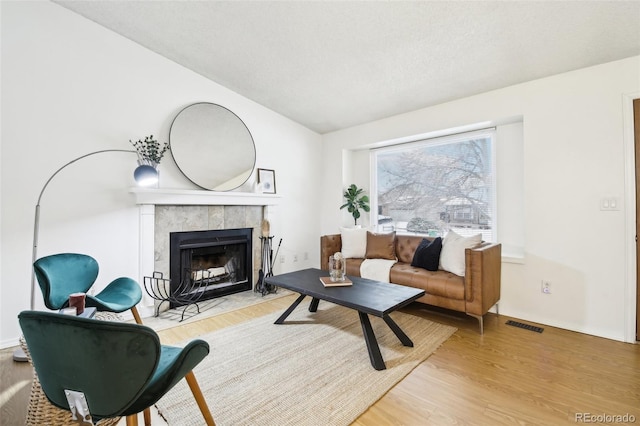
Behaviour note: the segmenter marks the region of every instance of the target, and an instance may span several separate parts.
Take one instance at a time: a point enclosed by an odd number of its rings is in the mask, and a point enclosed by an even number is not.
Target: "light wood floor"
[[[488,314],[485,318],[485,335],[479,335],[476,320],[455,314],[437,312],[415,303],[403,311],[435,321],[455,326],[459,330],[431,356],[353,423],[358,426],[411,425],[551,425],[576,424],[577,416],[613,416],[634,416],[636,423],[640,423],[640,345],[627,344],[544,326],[544,333],[538,333],[505,325],[509,317]],[[30,369],[28,365],[11,362],[11,351],[3,349],[0,353],[1,425],[20,425],[24,423],[29,392]],[[162,343],[171,344],[272,312],[285,310],[295,296],[287,296],[247,308],[159,332]],[[608,417],[598,424],[615,424],[616,417]]]

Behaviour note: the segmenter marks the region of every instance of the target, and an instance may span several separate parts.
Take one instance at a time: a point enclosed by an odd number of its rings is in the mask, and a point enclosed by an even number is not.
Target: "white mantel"
[[[280,203],[281,196],[274,194],[270,194],[243,192],[222,192],[202,190],[166,189],[153,189],[133,188],[129,191],[134,194],[136,198],[136,203],[142,205],[231,205],[274,206]]]

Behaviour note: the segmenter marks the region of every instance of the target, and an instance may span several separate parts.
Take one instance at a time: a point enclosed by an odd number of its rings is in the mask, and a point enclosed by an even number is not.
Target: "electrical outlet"
[[[293,262],[298,262],[298,256],[299,255],[295,254],[293,256]]]
[[[605,197],[607,198],[602,198],[600,201],[600,210],[605,211],[616,211],[620,210],[620,203],[618,198],[616,197]]]
[[[281,255],[280,256],[280,263],[283,264],[285,263],[285,255],[283,254]]]
[[[308,252],[304,252],[304,260],[307,261],[309,259]]]
[[[541,285],[541,292],[545,294],[551,294],[551,290],[550,286],[551,284],[550,282],[546,280],[542,280]]]

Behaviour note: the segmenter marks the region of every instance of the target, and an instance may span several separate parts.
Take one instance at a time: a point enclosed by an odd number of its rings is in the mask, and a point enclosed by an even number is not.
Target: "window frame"
[[[436,146],[466,141],[471,139],[490,138],[491,178],[491,185],[493,192],[490,202],[490,208],[492,213],[490,222],[491,236],[487,241],[494,242],[498,241],[498,229],[499,223],[497,203],[498,198],[497,171],[497,132],[495,127],[491,127],[467,132],[455,133],[429,138],[420,138],[408,141],[374,148],[370,150],[370,204],[371,208],[370,215],[370,227],[376,232],[388,232],[388,229],[383,229],[383,225],[379,224],[378,213],[379,207],[377,177],[377,155],[382,152],[387,153],[396,151],[398,152],[409,149],[425,146]],[[402,229],[394,228],[395,231],[401,234],[414,235],[428,235],[424,233],[410,232]]]

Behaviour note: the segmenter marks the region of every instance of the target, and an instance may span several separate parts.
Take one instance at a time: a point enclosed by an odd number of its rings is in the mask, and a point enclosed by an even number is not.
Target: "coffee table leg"
[[[282,324],[285,320],[293,311],[300,303],[306,296],[307,295],[301,294],[290,306],[274,323],[275,324]]]
[[[312,298],[312,300],[309,307],[309,312],[316,312],[318,307],[319,301],[319,299],[317,298]]]
[[[373,367],[377,370],[383,370],[387,368],[382,357],[377,340],[374,333],[369,319],[367,314],[362,312],[358,311],[359,316],[362,327],[365,340],[370,358],[371,363]]]
[[[414,345],[410,338],[406,335],[400,327],[387,315],[383,315],[383,319],[399,339],[403,345],[409,347],[413,347]]]

